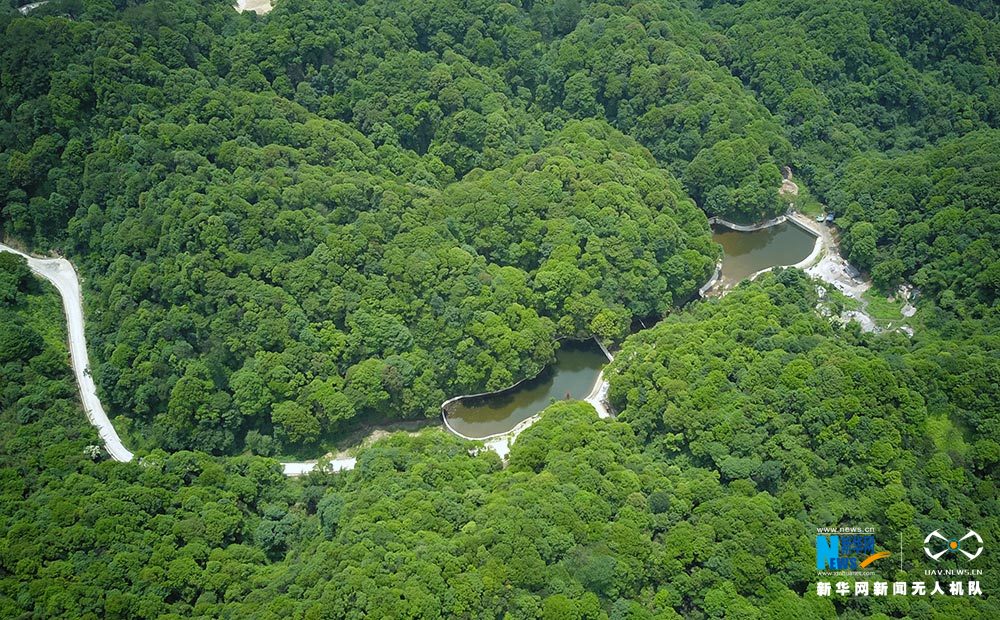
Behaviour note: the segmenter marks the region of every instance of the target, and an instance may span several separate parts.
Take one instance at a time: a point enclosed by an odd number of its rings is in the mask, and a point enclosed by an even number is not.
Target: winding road
[[[11,252],[26,258],[29,267],[34,273],[52,283],[58,291],[62,299],[67,321],[68,340],[72,366],[79,388],[84,409],[91,423],[96,427],[108,453],[115,461],[126,462],[131,461],[134,456],[123,444],[107,415],[96,393],[96,388],[90,373],[84,327],[81,292],[78,278],[72,264],[64,259],[43,259],[35,258],[0,243],[0,251]]]
[[[135,455],[125,447],[104,409],[98,396],[90,371],[84,325],[81,289],[78,276],[72,264],[64,258],[36,258],[0,243],[0,252],[10,252],[25,258],[31,271],[53,284],[61,296],[66,317],[71,364],[75,375],[84,409],[92,425],[96,427],[106,450],[113,460],[121,462],[131,462]],[[282,463],[284,474],[290,476],[303,475],[317,468],[318,461]],[[352,469],[356,466],[356,458],[346,457],[325,461],[324,471],[338,471]]]
[[[135,455],[125,447],[102,405],[91,376],[85,332],[81,288],[78,276],[72,264],[64,258],[37,258],[0,243],[0,252],[10,252],[25,258],[31,271],[53,284],[61,296],[66,317],[71,363],[76,378],[85,412],[92,425],[96,427],[107,452],[113,460],[120,462],[131,462]],[[357,461],[353,456],[298,462],[282,462],[283,473],[288,476],[301,476],[319,468],[326,473],[354,469]],[[504,459],[508,453],[510,445],[520,432],[537,420],[537,415],[526,420],[510,431],[484,441],[484,447],[495,451]],[[598,377],[593,390],[586,400],[594,406],[600,418],[611,417],[603,402],[608,386],[601,373]],[[610,360],[611,355],[605,350]]]
[[[124,445],[101,404],[89,368],[80,282],[72,263],[62,258],[37,258],[0,243],[0,252],[11,252],[25,258],[31,271],[54,285],[61,296],[66,316],[71,361],[85,411],[90,421],[97,429],[110,458],[120,462],[130,462],[135,456]],[[803,215],[792,213],[787,218],[818,236],[815,246],[809,257],[793,266],[804,269],[810,275],[833,284],[849,296],[859,299],[869,283],[849,281],[844,268],[846,263],[837,250],[837,244],[828,231],[816,225]],[[285,476],[303,475],[317,469],[327,473],[355,469],[356,458],[346,456],[312,461],[281,463]],[[511,431],[484,439],[483,448],[494,450],[504,459],[518,434],[539,419],[537,414],[519,423]],[[600,418],[608,418],[612,413],[604,406],[609,385],[601,371],[591,392],[585,400],[595,408]],[[613,359],[611,353],[601,345],[609,360]],[[752,274],[751,279],[771,268]],[[455,434],[461,436],[448,426],[445,418],[445,426]]]

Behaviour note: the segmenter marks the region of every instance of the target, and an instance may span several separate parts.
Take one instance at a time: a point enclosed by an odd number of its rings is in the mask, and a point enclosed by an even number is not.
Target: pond
[[[722,245],[724,252],[721,274],[720,287],[730,287],[757,272],[770,267],[794,265],[808,257],[813,250],[816,240],[816,236],[788,221],[760,230],[748,232],[736,231],[721,225],[713,225],[713,240]]]
[[[569,395],[572,399],[582,400],[590,394],[601,370],[608,360],[593,339],[580,342],[564,341],[556,356],[556,361],[535,378],[524,382],[512,389],[495,394],[458,400],[448,406],[446,415],[449,425],[460,434],[472,438],[484,438],[488,436],[509,431],[522,421],[538,413],[550,404],[552,400],[563,400]]]

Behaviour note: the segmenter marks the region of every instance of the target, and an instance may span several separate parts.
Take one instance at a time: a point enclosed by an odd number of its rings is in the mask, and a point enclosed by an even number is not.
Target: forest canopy
[[[815,528],[850,520],[905,534],[907,556],[919,555],[923,531],[967,518],[990,540],[999,534],[990,502],[998,457],[996,435],[996,358],[973,361],[977,369],[937,393],[930,383],[949,372],[938,359],[900,336],[873,341],[835,329],[823,317],[803,311],[817,300],[813,286],[800,272],[781,272],[630,338],[609,372],[620,418],[600,421],[587,403],[556,403],[513,444],[507,467],[489,450],[472,457],[466,443],[437,429],[393,436],[362,451],[354,471],[286,480],[275,461],[250,456],[215,458],[199,453],[153,451],[140,463],[95,462],[84,449],[97,438],[74,401],[55,295],[28,278],[17,303],[3,305],[1,319],[23,324],[44,343],[40,353],[3,351],[3,474],[0,606],[6,616],[32,612],[65,618],[89,614],[113,618],[184,616],[280,618],[314,613],[326,617],[439,617],[508,615],[520,618],[686,617],[703,610],[754,617],[896,614],[901,599],[863,598],[844,606],[814,594],[812,544]],[[987,617],[996,612],[995,599],[904,600],[912,617]],[[922,578],[882,566],[881,579]],[[963,393],[983,393],[980,403],[962,402]],[[997,579],[995,568],[986,569],[984,584]]]
[[[880,580],[924,580],[920,543],[928,531],[962,524],[998,541],[1000,331],[995,303],[1000,277],[1000,23],[993,3],[970,0],[676,0],[389,1],[276,0],[268,15],[236,12],[227,0],[53,0],[20,13],[15,0],[0,10],[0,233],[5,243],[39,254],[61,253],[76,266],[82,283],[91,372],[116,427],[139,458],[130,464],[108,461],[76,395],[59,298],[18,256],[0,252],[0,614],[13,618],[808,618],[980,618],[997,616],[997,570],[984,564],[985,597],[820,597],[816,590],[813,540],[817,527],[858,525],[903,538],[907,569],[876,565]],[[865,303],[888,304],[901,285],[914,286],[912,332],[867,333],[818,312],[845,300],[798,270],[778,270],[716,299],[695,299],[722,256],[707,223],[711,215],[748,223],[778,215],[795,199],[778,194],[786,166],[802,189],[834,215],[841,252],[875,284]],[[586,402],[554,402],[513,444],[507,460],[436,428],[393,435],[359,449],[353,471],[285,478],[278,457],[315,457],[365,424],[438,417],[445,398],[510,386],[551,364],[562,341],[593,336],[618,352],[606,373],[615,419],[600,419]]]

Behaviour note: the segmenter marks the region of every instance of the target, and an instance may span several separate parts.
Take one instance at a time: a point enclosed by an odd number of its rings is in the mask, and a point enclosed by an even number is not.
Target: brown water
[[[721,286],[732,286],[756,272],[770,267],[794,265],[808,257],[814,248],[816,237],[799,227],[788,222],[780,224],[757,231],[745,232],[736,231],[720,225],[713,226],[713,240],[722,245],[724,251],[721,282]]]
[[[553,401],[565,399],[567,394],[574,399],[583,399],[591,392],[600,371],[608,361],[593,339],[582,342],[565,341],[558,352],[556,361],[538,377],[501,394],[460,400],[450,405],[446,415],[449,423],[454,430],[468,437],[479,438],[508,431],[522,421],[541,411]]]

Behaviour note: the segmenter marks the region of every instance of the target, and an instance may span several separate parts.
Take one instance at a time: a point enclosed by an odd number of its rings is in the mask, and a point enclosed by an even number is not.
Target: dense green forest
[[[533,375],[554,358],[553,338],[595,335],[619,341],[634,317],[664,316],[691,297],[717,260],[703,213],[751,220],[779,212],[779,166],[792,164],[844,217],[848,256],[886,288],[907,279],[937,296],[950,288],[951,272],[966,270],[963,298],[986,304],[996,293],[995,252],[995,124],[998,119],[998,32],[995,22],[935,1],[906,7],[906,21],[876,2],[826,7],[756,2],[697,7],[681,3],[508,5],[282,2],[265,18],[187,2],[151,2],[120,8],[55,1],[28,17],[6,18],[0,166],[4,234],[42,248],[58,248],[79,259],[86,277],[96,377],[109,403],[149,445],[232,454],[248,447],[263,455],[309,446],[344,429],[355,418],[436,416],[438,404],[450,395],[495,389]],[[903,25],[907,20],[948,25],[932,38]],[[919,180],[909,175],[919,156],[927,162]],[[949,148],[953,134],[979,130]],[[888,169],[908,171],[895,184]]]
[[[140,459],[128,464],[107,461],[76,397],[58,296],[12,255],[0,254],[0,614],[12,618],[830,618],[982,618],[998,616],[993,546],[1000,536],[996,478],[1000,457],[1000,255],[1000,22],[993,2],[930,0],[676,0],[373,1],[279,0],[267,16],[236,12],[226,1],[53,0],[22,17],[14,0],[0,14],[0,235],[39,254],[58,250],[77,265],[83,284],[91,365],[105,407]],[[865,334],[815,311],[837,297],[797,270],[778,271],[714,300],[693,301],[721,254],[709,235],[708,216],[757,221],[787,208],[778,191],[784,166],[837,216],[842,251],[886,296],[906,282],[918,290],[915,334]],[[593,336],[622,347],[607,373],[616,419],[600,420],[585,403],[556,403],[516,441],[506,463],[438,429],[392,436],[361,450],[354,471],[286,479],[273,456],[311,454],[364,421],[436,417],[448,396],[501,388],[536,373],[553,360],[561,339]],[[816,597],[815,528],[866,525],[903,540],[909,565],[928,531],[962,523],[986,539],[982,597]],[[926,580],[918,561],[904,572],[885,562],[875,568],[885,580]],[[654,326],[629,336],[636,319]]]
[[[905,280],[914,284],[947,308],[954,308],[960,316],[980,316],[989,312],[1000,288],[1000,257],[996,243],[1000,235],[1000,215],[997,211],[997,189],[1000,185],[1000,132],[990,131],[973,133],[896,157],[874,156],[857,158],[847,165],[838,184],[837,202],[853,199],[842,208],[841,227],[847,231],[844,239],[850,260],[862,268],[870,271],[875,282],[887,291]]]
[[[2,309],[4,325],[18,325],[21,340],[42,342],[31,349],[3,340],[3,477],[0,607],[5,617],[260,617],[508,617],[576,618],[775,617],[828,618],[838,611],[846,616],[983,618],[998,612],[995,599],[861,599],[835,603],[812,592],[812,527],[849,520],[906,532],[908,553],[918,554],[923,531],[957,520],[974,523],[988,541],[1000,535],[996,512],[995,470],[999,456],[995,425],[997,359],[972,360],[980,371],[956,376],[942,393],[928,384],[948,371],[934,365],[935,355],[898,337],[871,340],[835,329],[810,309],[817,299],[813,286],[799,272],[781,272],[629,339],[612,369],[613,398],[624,407],[618,420],[599,420],[587,403],[556,403],[515,442],[506,469],[492,451],[471,457],[464,442],[433,428],[413,438],[400,433],[363,451],[356,470],[289,481],[274,461],[251,456],[215,458],[199,453],[154,451],[138,463],[95,462],[85,450],[96,438],[75,403],[61,338],[57,299],[28,276]],[[994,407],[992,421],[979,419],[969,406]],[[922,578],[883,568],[883,579]],[[981,579],[992,584],[998,576],[994,566]],[[978,404],[961,400],[967,393],[978,393]]]

